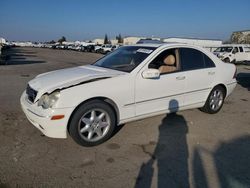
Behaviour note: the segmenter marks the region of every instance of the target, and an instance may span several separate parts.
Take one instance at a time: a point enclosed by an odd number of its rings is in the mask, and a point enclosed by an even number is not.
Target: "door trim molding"
[[[126,104],[123,106],[128,106],[142,103],[152,101],[166,98],[171,97],[182,95],[191,93],[196,92],[204,91],[206,90],[210,90],[213,88],[204,88],[206,89],[202,89],[186,92],[173,95],[165,96],[152,99],[149,99],[136,102],[132,103]]]

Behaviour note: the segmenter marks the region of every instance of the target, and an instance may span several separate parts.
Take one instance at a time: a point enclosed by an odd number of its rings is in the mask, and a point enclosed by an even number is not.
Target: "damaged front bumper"
[[[67,127],[68,121],[73,110],[73,108],[72,108],[49,109],[45,110],[41,108],[43,107],[38,107],[36,103],[31,103],[27,98],[26,92],[23,92],[23,93],[20,99],[21,106],[23,111],[30,122],[45,135],[49,137],[56,138],[67,138]],[[58,116],[56,115],[61,115],[65,116],[61,119],[52,120],[51,118],[54,116]]]

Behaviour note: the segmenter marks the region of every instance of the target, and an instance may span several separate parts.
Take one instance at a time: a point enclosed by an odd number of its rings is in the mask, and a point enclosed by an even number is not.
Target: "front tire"
[[[225,100],[226,93],[225,89],[221,86],[217,86],[213,88],[213,89],[210,93],[207,99],[205,104],[201,109],[201,111],[212,114],[219,112],[222,107],[224,103],[224,98]]]
[[[74,112],[69,125],[69,132],[70,136],[74,139],[74,141],[80,145],[89,147],[98,145],[104,142],[109,139],[112,135],[114,131],[116,124],[115,114],[112,108],[106,103],[100,100],[94,100],[83,104]]]

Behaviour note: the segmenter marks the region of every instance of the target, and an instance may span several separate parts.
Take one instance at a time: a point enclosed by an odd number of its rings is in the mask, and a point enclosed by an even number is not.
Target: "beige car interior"
[[[175,54],[170,54],[166,56],[163,60],[163,66],[162,64],[159,68],[159,70],[161,74],[173,72],[177,71],[179,68],[179,56],[177,48],[175,51]]]

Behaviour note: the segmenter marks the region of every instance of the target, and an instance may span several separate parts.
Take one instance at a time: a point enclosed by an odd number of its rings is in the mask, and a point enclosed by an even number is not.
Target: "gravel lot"
[[[197,109],[180,112],[175,115],[162,115],[126,124],[107,142],[97,147],[87,148],[76,145],[71,138],[65,139],[54,139],[45,137],[33,126],[27,120],[21,110],[19,99],[28,81],[40,73],[58,69],[91,63],[102,56],[98,54],[35,48],[12,48],[6,55],[0,66],[0,187],[125,187],[168,187],[172,188],[193,187],[211,188],[222,187],[250,187],[250,66],[238,65],[238,79],[239,83],[233,93],[226,101],[222,110],[217,114],[213,115],[205,114]]]

